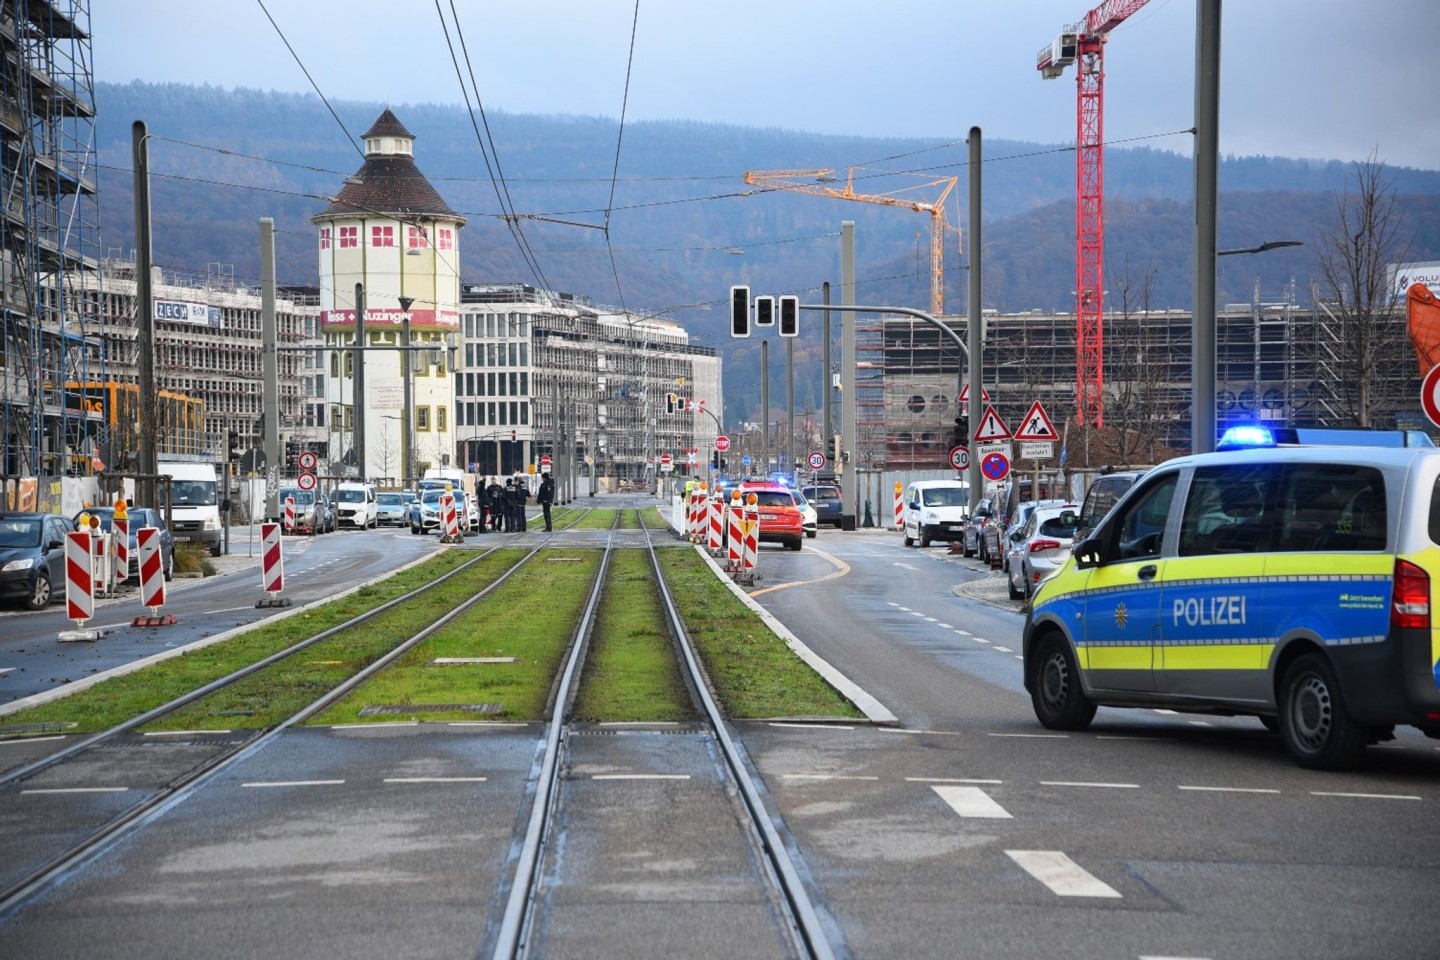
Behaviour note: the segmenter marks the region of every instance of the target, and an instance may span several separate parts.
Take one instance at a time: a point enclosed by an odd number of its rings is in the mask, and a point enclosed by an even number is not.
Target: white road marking
[[[437,657],[433,662],[438,665],[473,664],[497,664],[518,662],[519,657]]]
[[[412,727],[420,725],[418,721],[395,721],[391,722],[359,723],[336,724],[331,726],[331,729],[378,729],[398,727]]]
[[[65,737],[60,735],[52,736],[9,739],[0,740],[0,746],[9,745],[42,742],[65,739]]]
[[[852,731],[856,728],[852,726],[815,723],[808,723],[775,721],[767,724],[769,726],[774,727],[808,729],[819,729],[843,731]]]
[[[1269,788],[1251,788],[1193,785],[1178,785],[1179,790],[1210,792],[1227,792],[1257,794],[1280,794],[1281,790]]]
[[[1210,958],[1198,957],[1181,957],[1152,955],[1142,955],[1136,960],[1210,960]]]
[[[10,667],[0,668],[0,675],[3,675],[7,673],[12,672],[18,668]]]
[[[967,734],[955,731],[944,731],[891,727],[877,727],[875,730],[882,733],[897,733],[942,736],[962,736]]]
[[[996,779],[958,778],[935,778],[905,777],[906,782],[931,783],[946,783],[992,785],[1001,785],[1003,781]]]
[[[598,774],[592,776],[591,780],[688,780],[692,778],[687,774]]]
[[[1420,801],[1422,797],[1414,795],[1394,795],[1342,792],[1311,791],[1311,795],[1347,798],[1397,800]]]
[[[1082,897],[1121,898],[1121,894],[1083,869],[1061,851],[1036,851],[1006,850],[1006,854],[1028,873],[1045,885],[1058,896]]]
[[[932,785],[932,790],[960,816],[966,818],[1011,819],[1014,817],[978,786]]]
[[[949,629],[953,629],[952,625],[947,623],[937,623],[942,628]]]
[[[122,786],[116,787],[82,787],[60,788],[30,788],[21,790],[21,794],[82,794],[127,792],[130,788]]]
[[[383,783],[404,783],[408,784],[429,783],[464,783],[487,782],[487,777],[393,777],[391,778],[384,778]]]
[[[930,617],[926,617],[922,615],[923,619],[924,619],[928,622],[933,623],[938,623],[937,618]]]
[[[993,647],[996,651],[1004,653],[1009,653],[1013,652],[1010,648],[1003,646],[997,645]]]
[[[961,635],[966,636],[971,636],[970,632],[966,630],[959,628],[954,628],[954,632]]]
[[[898,604],[891,604],[899,610],[905,612],[911,612],[910,608],[902,606]]]
[[[917,571],[919,567],[906,563],[898,562],[894,562],[893,565],[894,566],[913,571]]]
[[[1046,738],[1063,739],[1068,738],[1068,734],[1058,733],[1048,733],[1044,734],[1036,733],[1000,733],[990,732],[985,735],[995,737],[1018,738]]]
[[[972,639],[979,643],[985,644],[989,644],[992,642],[982,637],[977,636],[973,636]]]
[[[1159,714],[1174,716],[1178,715],[1178,711],[1162,708],[1157,708],[1152,711]]]
[[[1188,720],[1188,724],[1203,727],[1212,727],[1215,725],[1207,721],[1197,720]]]
[[[345,784],[345,780],[340,779],[328,780],[288,781],[258,782],[243,782],[241,786],[247,788],[261,788],[284,787],[335,785]]]
[[[1052,786],[1084,787],[1095,788],[1128,789],[1139,789],[1139,784],[1122,783],[1087,782],[1068,781],[1040,781],[1041,785]]]
[[[879,781],[879,776],[811,773],[782,774],[782,779],[792,780],[819,780],[823,781],[838,780]]]
[[[177,737],[203,735],[218,734],[228,734],[232,732],[230,729],[218,729],[214,730],[189,730],[167,731],[148,731],[141,734],[146,737]]]

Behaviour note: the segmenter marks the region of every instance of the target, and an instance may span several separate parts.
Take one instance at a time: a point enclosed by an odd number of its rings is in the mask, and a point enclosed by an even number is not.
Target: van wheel
[[[223,545],[217,541],[210,546],[209,551],[211,556],[217,558],[223,556]]]
[[[1287,670],[1282,681],[1279,720],[1281,736],[1287,749],[1302,767],[1326,770],[1349,769],[1359,761],[1370,738],[1369,727],[1351,718],[1334,671],[1327,659],[1317,654],[1307,654],[1296,659]]]
[[[906,533],[903,538],[903,542],[904,546],[909,547],[913,546],[915,542],[913,538]]]
[[[1097,710],[1096,704],[1089,699],[1081,688],[1079,671],[1069,647],[1059,635],[1053,633],[1039,640],[1031,686],[1032,706],[1041,724],[1051,730],[1084,730],[1089,726]]]

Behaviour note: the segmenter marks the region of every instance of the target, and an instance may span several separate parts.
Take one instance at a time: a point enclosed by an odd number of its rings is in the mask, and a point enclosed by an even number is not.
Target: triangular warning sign
[[[957,403],[963,406],[969,403],[970,393],[968,381],[962,388],[960,395],[957,399]],[[991,398],[986,389],[982,386],[981,394],[982,402],[987,403],[991,402]]]
[[[1053,441],[1059,439],[1058,434],[1040,402],[1036,400],[1032,404],[1016,432],[1014,439],[1022,441]]]
[[[974,433],[974,440],[978,443],[1004,441],[1011,439],[1011,432],[996,412],[993,407],[987,406]]]

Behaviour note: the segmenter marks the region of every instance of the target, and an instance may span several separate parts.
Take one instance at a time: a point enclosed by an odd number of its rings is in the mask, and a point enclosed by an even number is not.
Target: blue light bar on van
[[[1276,446],[1276,440],[1272,432],[1266,427],[1255,425],[1245,425],[1228,428],[1217,443],[1216,450],[1228,450],[1271,447]]]

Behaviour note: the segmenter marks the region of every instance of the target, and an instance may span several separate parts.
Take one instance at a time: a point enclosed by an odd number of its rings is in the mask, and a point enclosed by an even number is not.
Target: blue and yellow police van
[[[1085,730],[1100,706],[1155,708],[1225,715],[1252,715],[1274,730],[1302,767],[1339,770],[1357,764],[1368,744],[1391,738],[1396,725],[1412,725],[1440,739],[1440,625],[1432,618],[1433,592],[1440,575],[1440,452],[1423,434],[1343,432],[1317,436],[1276,435],[1260,429],[1225,438],[1215,452],[1168,460],[1142,477],[1074,550],[1064,569],[1042,583],[1027,613],[1023,643],[1025,683],[1039,722],[1055,730]]]

